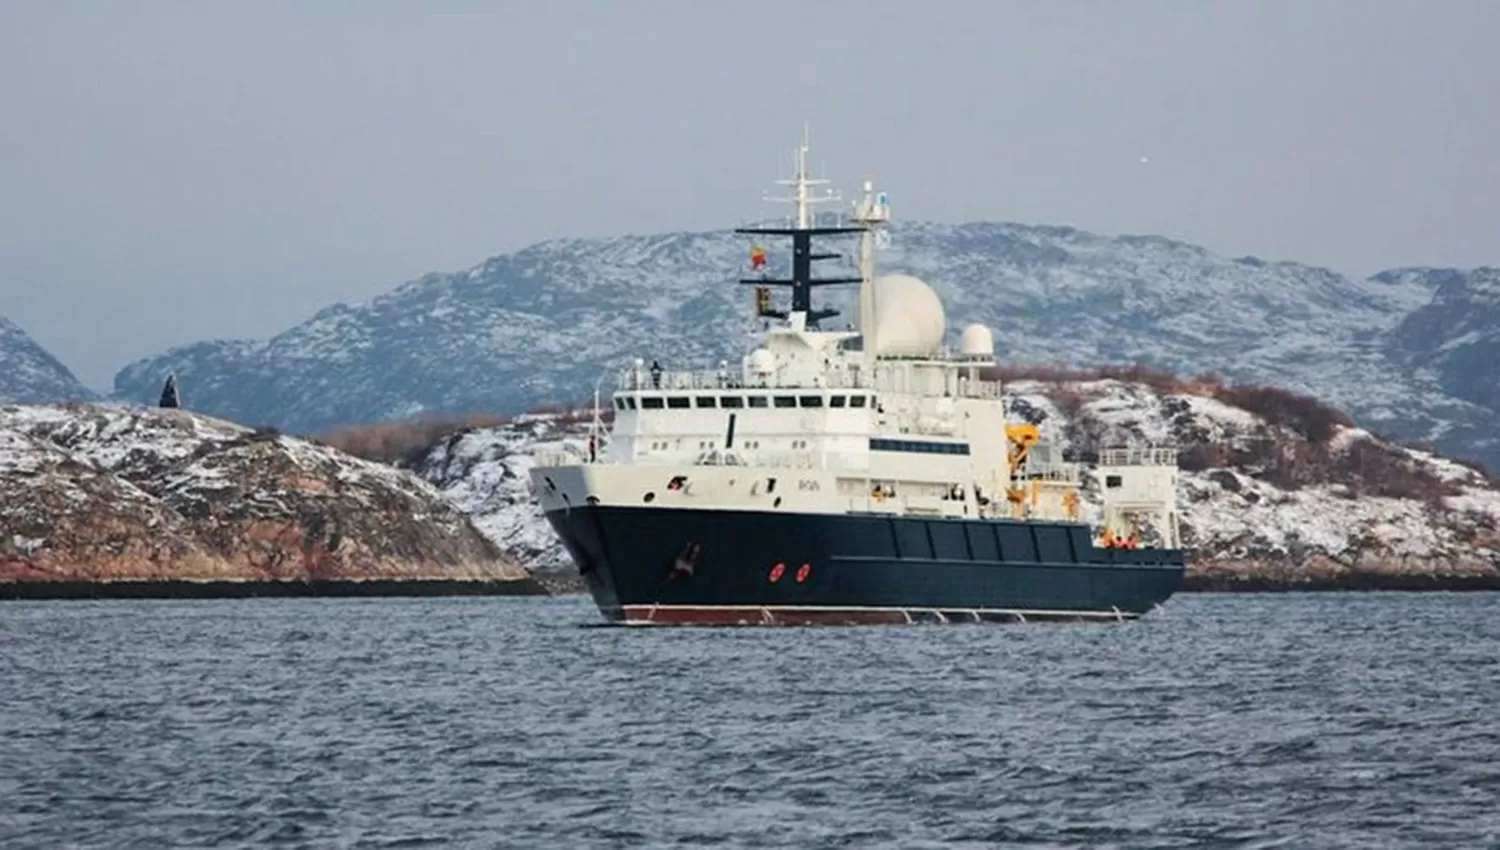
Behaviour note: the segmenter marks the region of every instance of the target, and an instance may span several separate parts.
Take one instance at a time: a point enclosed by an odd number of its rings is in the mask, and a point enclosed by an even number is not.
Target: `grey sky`
[[[848,190],[868,174],[889,187],[900,218],[1066,223],[1105,232],[1160,233],[1221,251],[1325,264],[1354,275],[1401,264],[1475,265],[1500,262],[1500,66],[1493,53],[1500,4],[1489,2],[1038,2],[551,0],[520,3],[352,2],[136,3],[0,0],[0,308],[97,387],[129,360],[193,339],[272,334],[331,302],[372,296],[425,271],[456,269],[548,237],[724,227],[765,209],[756,201],[804,118],[813,122],[815,157]]]

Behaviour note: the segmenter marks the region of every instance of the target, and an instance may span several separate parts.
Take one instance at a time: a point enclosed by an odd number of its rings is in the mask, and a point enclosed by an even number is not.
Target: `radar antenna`
[[[812,178],[807,163],[807,155],[810,150],[810,136],[808,123],[804,123],[802,139],[793,152],[794,169],[792,178],[775,180],[776,185],[793,186],[793,191],[789,196],[779,197],[764,193],[763,201],[794,204],[794,220],[798,229],[806,229],[812,226],[815,217],[814,204],[841,200],[841,194],[829,188],[822,197],[814,194],[813,187],[829,185],[830,181],[823,178]]]

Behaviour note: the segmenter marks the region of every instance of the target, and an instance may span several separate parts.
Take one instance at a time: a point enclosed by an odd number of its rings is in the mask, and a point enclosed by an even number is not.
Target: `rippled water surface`
[[[1274,596],[1179,596],[1142,623],[680,630],[600,628],[586,598],[0,603],[0,847],[161,846],[460,847],[1325,847],[1500,847],[1500,595],[1334,594]]]

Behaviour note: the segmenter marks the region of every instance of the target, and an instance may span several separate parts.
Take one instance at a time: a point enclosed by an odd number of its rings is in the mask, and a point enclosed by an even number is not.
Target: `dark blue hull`
[[[849,622],[971,619],[975,620],[1138,616],[1170,597],[1178,588],[1185,570],[1182,550],[1119,550],[1094,547],[1085,525],[1047,522],[624,507],[598,505],[550,512],[547,518],[565,544],[604,617],[615,622]]]

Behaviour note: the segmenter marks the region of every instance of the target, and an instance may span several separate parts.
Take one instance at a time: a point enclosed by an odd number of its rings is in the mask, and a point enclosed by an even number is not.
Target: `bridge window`
[[[822,396],[813,395],[815,396],[800,396],[800,406],[804,408],[820,408],[824,405]]]
[[[847,399],[842,395],[832,395],[829,400],[829,406],[833,408],[845,408]]]
[[[669,396],[667,399],[667,407],[675,409],[683,409],[689,407],[689,399],[685,396]]]
[[[774,406],[777,408],[790,408],[796,406],[796,399],[792,396],[776,396],[774,399]]]
[[[711,396],[699,396],[695,398],[695,406],[699,408],[712,408],[716,407],[716,399]]]
[[[659,397],[644,397],[640,400],[642,409],[660,409],[664,407],[663,400]]]
[[[850,397],[850,407],[855,408],[862,408],[866,407],[867,396],[863,395],[855,395]]]
[[[870,451],[887,451],[963,455],[968,455],[970,452],[968,443],[950,443],[927,441],[871,438],[869,442]]]
[[[742,408],[744,405],[744,399],[739,396],[724,396],[720,398],[720,405],[724,408]]]
[[[624,400],[625,404],[628,409],[632,410],[636,409],[636,400],[632,397],[626,397]]]
[[[748,397],[748,406],[752,408],[763,408],[767,407],[767,399],[765,396],[753,395]]]
[[[614,399],[615,407],[620,410],[624,410],[626,408],[625,399],[622,397],[618,397]]]

